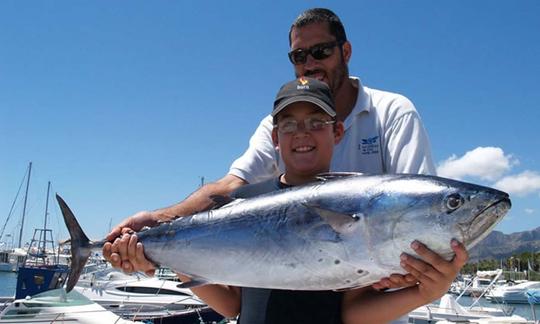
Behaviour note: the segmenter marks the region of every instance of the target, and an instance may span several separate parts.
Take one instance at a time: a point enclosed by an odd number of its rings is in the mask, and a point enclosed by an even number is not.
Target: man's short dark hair
[[[330,10],[325,8],[313,8],[305,11],[299,15],[293,23],[290,29],[289,34],[289,45],[291,45],[291,36],[293,28],[300,28],[310,24],[327,22],[329,27],[330,32],[335,38],[341,44],[347,41],[347,39],[344,27],[338,16]]]

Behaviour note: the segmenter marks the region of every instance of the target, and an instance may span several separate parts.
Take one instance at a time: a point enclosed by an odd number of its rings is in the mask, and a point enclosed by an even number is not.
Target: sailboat
[[[4,237],[11,237],[12,240],[10,248],[5,248],[0,249],[0,271],[17,271],[19,266],[23,263],[26,257],[26,251],[21,246],[24,226],[28,193],[32,168],[32,162],[29,162],[28,168],[24,175],[15,198],[13,202],[5,222],[0,232],[0,243],[4,236],[4,232],[13,212],[15,204],[17,200],[23,184],[26,179],[26,184],[23,207],[19,237],[18,241],[18,245],[15,249],[13,242],[13,234],[8,234]]]
[[[17,281],[16,292],[15,299],[24,298],[27,296],[32,296],[45,291],[62,287],[69,273],[69,268],[67,264],[59,264],[58,259],[54,253],[55,249],[54,242],[51,229],[47,229],[47,222],[50,188],[50,180],[48,183],[44,222],[44,227],[40,229],[35,229],[33,237],[28,249],[25,263],[19,267]]]

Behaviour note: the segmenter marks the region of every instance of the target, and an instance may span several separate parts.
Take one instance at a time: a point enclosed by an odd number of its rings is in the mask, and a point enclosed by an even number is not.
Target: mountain
[[[532,230],[507,234],[497,231],[491,232],[488,236],[469,251],[470,257],[468,262],[473,262],[486,259],[505,259],[515,254],[519,254],[523,252],[532,252],[536,253],[540,252],[540,227]]]

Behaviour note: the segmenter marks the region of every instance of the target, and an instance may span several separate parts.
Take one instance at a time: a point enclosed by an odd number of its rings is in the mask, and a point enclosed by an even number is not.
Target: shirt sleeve
[[[249,183],[255,183],[263,181],[279,175],[278,154],[273,144],[271,136],[273,126],[272,121],[272,117],[268,114],[260,123],[255,132],[250,139],[248,148],[243,155],[234,161],[229,169],[229,173],[243,179]]]
[[[385,132],[386,152],[385,167],[387,173],[400,173],[427,174],[436,175],[436,170],[432,160],[430,142],[426,131],[418,114],[412,102],[405,98],[395,103],[399,105],[395,111],[405,112],[392,119]]]

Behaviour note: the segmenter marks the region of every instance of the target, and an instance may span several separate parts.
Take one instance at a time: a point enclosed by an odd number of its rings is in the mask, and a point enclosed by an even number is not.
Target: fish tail
[[[59,204],[66,225],[70,234],[71,252],[71,268],[65,291],[70,292],[76,284],[87,261],[91,254],[92,244],[80,226],[73,213],[63,199],[56,193],[56,198]]]

